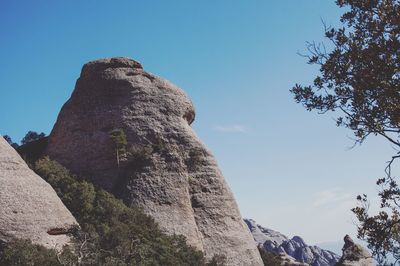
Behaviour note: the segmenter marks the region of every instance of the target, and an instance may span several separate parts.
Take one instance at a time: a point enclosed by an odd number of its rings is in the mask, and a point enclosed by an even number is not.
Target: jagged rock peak
[[[308,246],[302,238],[298,236],[295,236],[291,239],[281,233],[261,226],[251,219],[245,219],[245,221],[252,234],[254,239],[258,245],[265,250],[271,252],[278,253],[285,256],[285,258],[292,258],[295,262],[288,263],[291,265],[300,265],[323,266],[332,266],[336,264],[340,257],[336,254],[330,251],[322,249],[317,246]]]
[[[31,170],[13,148],[0,135],[0,241],[7,242],[14,238],[25,239],[30,239],[33,243],[60,250],[64,245],[68,245],[71,240],[67,233],[79,227],[75,219],[61,201],[51,186]]]
[[[307,246],[304,240],[299,236],[294,236],[292,239],[293,241],[299,244],[299,246],[303,247]]]
[[[344,238],[345,243],[342,249],[343,253],[343,254],[337,265],[340,266],[375,266],[376,264],[370,252],[360,245],[355,243],[348,234]]]
[[[256,221],[252,219],[244,219],[244,220],[252,234],[255,241],[259,244],[264,244],[267,240],[275,244],[273,245],[279,245],[283,243],[284,241],[288,241],[289,239],[288,237],[281,233],[268,228],[266,228],[256,223]]]
[[[233,195],[219,169],[214,157],[198,138],[190,125],[193,121],[195,114],[193,104],[184,91],[166,80],[144,71],[136,61],[124,58],[112,58],[93,61],[84,66],[71,97],[62,108],[55,125],[50,135],[46,153],[75,173],[88,178],[98,186],[107,190],[123,200],[128,205],[140,206],[146,213],[152,216],[166,233],[185,235],[189,244],[205,251],[208,257],[218,254],[227,256],[228,265],[263,265],[256,246],[242,219]],[[123,131],[127,142],[119,150],[109,133],[116,130]]]

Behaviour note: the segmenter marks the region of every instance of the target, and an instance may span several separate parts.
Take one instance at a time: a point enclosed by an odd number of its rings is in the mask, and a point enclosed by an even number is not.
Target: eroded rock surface
[[[191,101],[183,91],[168,81],[144,71],[138,62],[125,58],[99,59],[85,64],[72,95],[62,108],[49,139],[47,154],[74,172],[86,177],[99,186],[113,193],[128,204],[141,206],[145,212],[153,216],[163,229],[169,233],[182,234],[188,238],[188,243],[204,251],[208,257],[218,254],[226,255],[229,265],[263,265],[255,244],[242,219],[233,196],[221,173],[213,156],[197,137],[190,125],[194,121],[195,112]],[[126,135],[127,143],[117,152],[115,143],[110,136],[110,132],[121,128]]]
[[[342,249],[343,253],[343,254],[340,260],[337,265],[340,266],[375,266],[376,264],[370,252],[360,245],[355,243],[354,242],[350,237],[350,236],[346,235],[344,238],[345,243]]]
[[[26,239],[30,239],[33,243],[42,245],[48,248],[60,249],[65,245],[69,244],[71,239],[67,234],[78,227],[77,223],[75,219],[61,201],[51,186],[31,170],[13,148],[0,136],[0,240],[6,242],[14,238]]]

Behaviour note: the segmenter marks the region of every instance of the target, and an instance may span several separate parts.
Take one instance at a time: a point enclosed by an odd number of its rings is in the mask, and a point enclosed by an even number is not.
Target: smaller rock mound
[[[350,238],[351,237],[347,235],[343,238],[345,243],[342,249],[343,253],[343,254],[337,265],[340,266],[375,266],[376,264],[370,253],[365,248],[358,244],[354,243],[354,241]]]
[[[25,239],[30,239],[33,243],[60,250],[64,246],[70,243],[71,240],[68,234],[79,227],[75,219],[58,197],[56,193],[50,185],[32,171],[13,148],[0,136],[0,242],[7,242],[14,238]]]

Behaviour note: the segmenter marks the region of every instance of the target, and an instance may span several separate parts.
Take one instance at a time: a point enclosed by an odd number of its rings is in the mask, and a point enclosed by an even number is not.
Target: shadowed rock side
[[[42,245],[48,248],[53,248],[60,249],[65,245],[69,243],[71,239],[66,234],[77,227],[77,223],[75,219],[61,201],[51,186],[32,171],[12,147],[0,136],[0,242],[3,241],[7,242],[13,238],[30,239],[33,243]]]
[[[170,233],[182,234],[187,237],[188,243],[204,251],[208,257],[218,254],[226,255],[229,265],[263,265],[255,244],[242,219],[233,196],[220,171],[214,158],[197,137],[190,125],[194,119],[194,108],[190,100],[182,90],[165,80],[144,71],[138,62],[125,58],[112,58],[94,61],[84,65],[72,96],[63,106],[49,139],[47,154],[73,171],[89,178],[96,184],[120,197],[128,204],[140,206],[158,222],[163,229]],[[127,143],[118,153],[120,161],[118,166],[115,144],[108,133],[115,129],[123,129],[126,135]]]

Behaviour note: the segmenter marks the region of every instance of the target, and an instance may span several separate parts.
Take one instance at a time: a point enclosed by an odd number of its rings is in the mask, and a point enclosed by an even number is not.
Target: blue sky
[[[306,41],[323,41],[322,18],[327,24],[337,25],[342,11],[331,1],[247,1],[225,0],[185,1],[181,0],[119,1],[10,1],[0,0],[0,56],[1,60],[0,83],[1,96],[0,113],[0,133],[11,135],[14,140],[20,140],[28,130],[50,132],[61,106],[70,96],[83,64],[90,60],[115,56],[128,56],[141,62],[146,70],[170,80],[185,90],[193,100],[197,114],[194,126],[199,136],[214,153],[236,197],[243,216],[255,219],[261,224],[291,236],[300,235],[310,244],[341,240],[345,234],[355,234],[355,221],[349,209],[355,205],[355,196],[361,193],[376,194],[375,180],[382,176],[385,163],[393,151],[389,144],[376,138],[352,149],[351,132],[335,126],[332,114],[320,115],[308,112],[294,102],[288,90],[296,83],[306,84],[312,81],[317,69],[306,64],[306,60],[296,53],[305,51]]]

